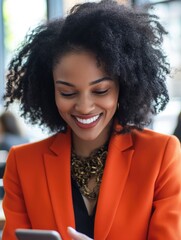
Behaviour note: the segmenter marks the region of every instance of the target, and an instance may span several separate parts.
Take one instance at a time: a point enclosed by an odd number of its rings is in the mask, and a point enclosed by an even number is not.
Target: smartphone
[[[62,240],[61,236],[60,235],[57,231],[51,230],[42,230],[26,229],[16,229],[15,232],[15,234],[18,240]]]

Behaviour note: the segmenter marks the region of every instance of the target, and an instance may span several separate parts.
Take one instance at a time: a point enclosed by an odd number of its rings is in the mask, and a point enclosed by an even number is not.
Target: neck
[[[81,139],[76,135],[73,132],[72,137],[72,142],[74,150],[74,151],[78,156],[87,157],[91,154],[91,152],[105,144],[109,139],[109,135],[110,129],[107,131],[103,131],[105,132],[101,133],[101,136],[100,136],[96,139],[88,141]]]

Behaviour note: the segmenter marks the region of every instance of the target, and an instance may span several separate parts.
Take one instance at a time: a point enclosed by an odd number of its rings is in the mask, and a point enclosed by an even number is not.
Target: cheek
[[[56,105],[60,114],[63,114],[69,112],[72,107],[72,106],[71,102],[67,101],[66,101],[59,96],[56,96],[55,99]]]
[[[114,96],[113,97],[105,99],[103,102],[104,108],[108,111],[115,112],[117,108],[117,102],[118,98]]]

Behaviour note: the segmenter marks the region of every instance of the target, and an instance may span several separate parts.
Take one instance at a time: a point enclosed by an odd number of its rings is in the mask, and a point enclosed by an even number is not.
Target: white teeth
[[[89,124],[96,121],[99,117],[101,115],[96,115],[98,116],[95,116],[91,118],[87,119],[83,119],[76,117],[77,121],[83,124]]]

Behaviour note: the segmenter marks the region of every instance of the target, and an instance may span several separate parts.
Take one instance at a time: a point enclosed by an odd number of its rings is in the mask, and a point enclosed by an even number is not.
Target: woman
[[[165,83],[166,76],[169,72],[168,65],[161,48],[162,36],[166,33],[162,26],[158,23],[156,17],[143,12],[135,11],[110,0],[97,3],[85,3],[74,7],[66,18],[53,21],[39,27],[28,36],[21,50],[10,63],[6,96],[7,106],[15,100],[19,100],[21,104],[22,115],[32,123],[49,128],[54,135],[42,141],[11,149],[4,178],[5,195],[3,205],[6,218],[6,223],[3,233],[3,240],[15,240],[14,232],[16,228],[50,229],[58,230],[64,240],[69,239],[86,239],[105,240],[177,239],[181,239],[181,155],[179,142],[175,137],[157,133],[144,128],[150,121],[151,116],[163,110],[169,99]]]

